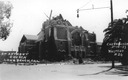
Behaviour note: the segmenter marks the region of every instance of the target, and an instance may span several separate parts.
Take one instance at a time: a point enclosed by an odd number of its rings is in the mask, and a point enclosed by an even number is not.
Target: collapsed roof
[[[50,20],[46,20],[43,24],[42,28],[45,29],[47,26],[52,25],[59,25],[72,26],[72,24],[67,20],[63,18],[61,14],[59,14],[59,16],[54,17]]]

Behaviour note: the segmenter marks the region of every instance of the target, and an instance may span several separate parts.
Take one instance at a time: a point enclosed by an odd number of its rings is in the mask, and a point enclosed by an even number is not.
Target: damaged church
[[[96,35],[93,31],[93,33],[91,33],[81,27],[76,26],[72,26],[72,25],[69,21],[64,19],[61,14],[60,15],[51,19],[47,20],[43,23],[41,31],[36,35],[23,35],[23,36],[20,42],[18,50],[19,53],[27,52],[29,53],[28,58],[31,59],[35,59],[42,60],[44,59],[52,61],[57,61],[64,60],[70,57],[78,58],[80,57],[84,58],[88,56],[94,56],[96,53],[96,45],[97,47],[96,40]]]

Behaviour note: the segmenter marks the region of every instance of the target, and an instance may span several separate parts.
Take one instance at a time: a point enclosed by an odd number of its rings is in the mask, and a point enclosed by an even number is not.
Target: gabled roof
[[[23,36],[20,42],[24,42],[26,40],[35,40],[35,42],[38,38],[38,36],[34,35],[25,35],[27,34],[23,35]]]
[[[24,35],[22,36],[26,37],[27,40],[37,40],[38,38],[38,36],[34,35]]]

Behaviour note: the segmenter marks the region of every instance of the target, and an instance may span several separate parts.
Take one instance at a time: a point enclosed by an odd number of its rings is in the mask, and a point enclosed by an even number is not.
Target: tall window
[[[66,28],[62,27],[57,27],[57,38],[60,39],[67,39],[67,32]]]
[[[81,40],[81,36],[79,32],[76,32],[72,34],[72,43],[73,45],[77,45],[78,46],[82,44]]]

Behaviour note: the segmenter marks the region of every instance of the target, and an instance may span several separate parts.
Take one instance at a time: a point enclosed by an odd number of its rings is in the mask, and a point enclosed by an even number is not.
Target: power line
[[[83,9],[79,9],[79,11],[89,10],[98,9],[111,8],[109,7],[100,7],[96,8],[92,7],[94,8]]]
[[[88,2],[81,7],[77,9],[80,9],[84,7],[92,1],[93,0],[89,0]]]
[[[92,8],[82,9],[81,8],[82,8],[87,5],[87,4],[91,2],[91,0],[88,2],[83,6],[82,7],[77,9],[77,18],[79,18],[79,11],[89,10],[100,9],[110,8],[111,9],[110,7],[100,7],[94,8],[94,5],[92,3]]]
[[[109,7],[102,7],[94,8],[94,5],[92,5],[92,8],[84,9],[77,9],[77,18],[79,18],[79,11],[89,10],[100,9],[111,8]]]

